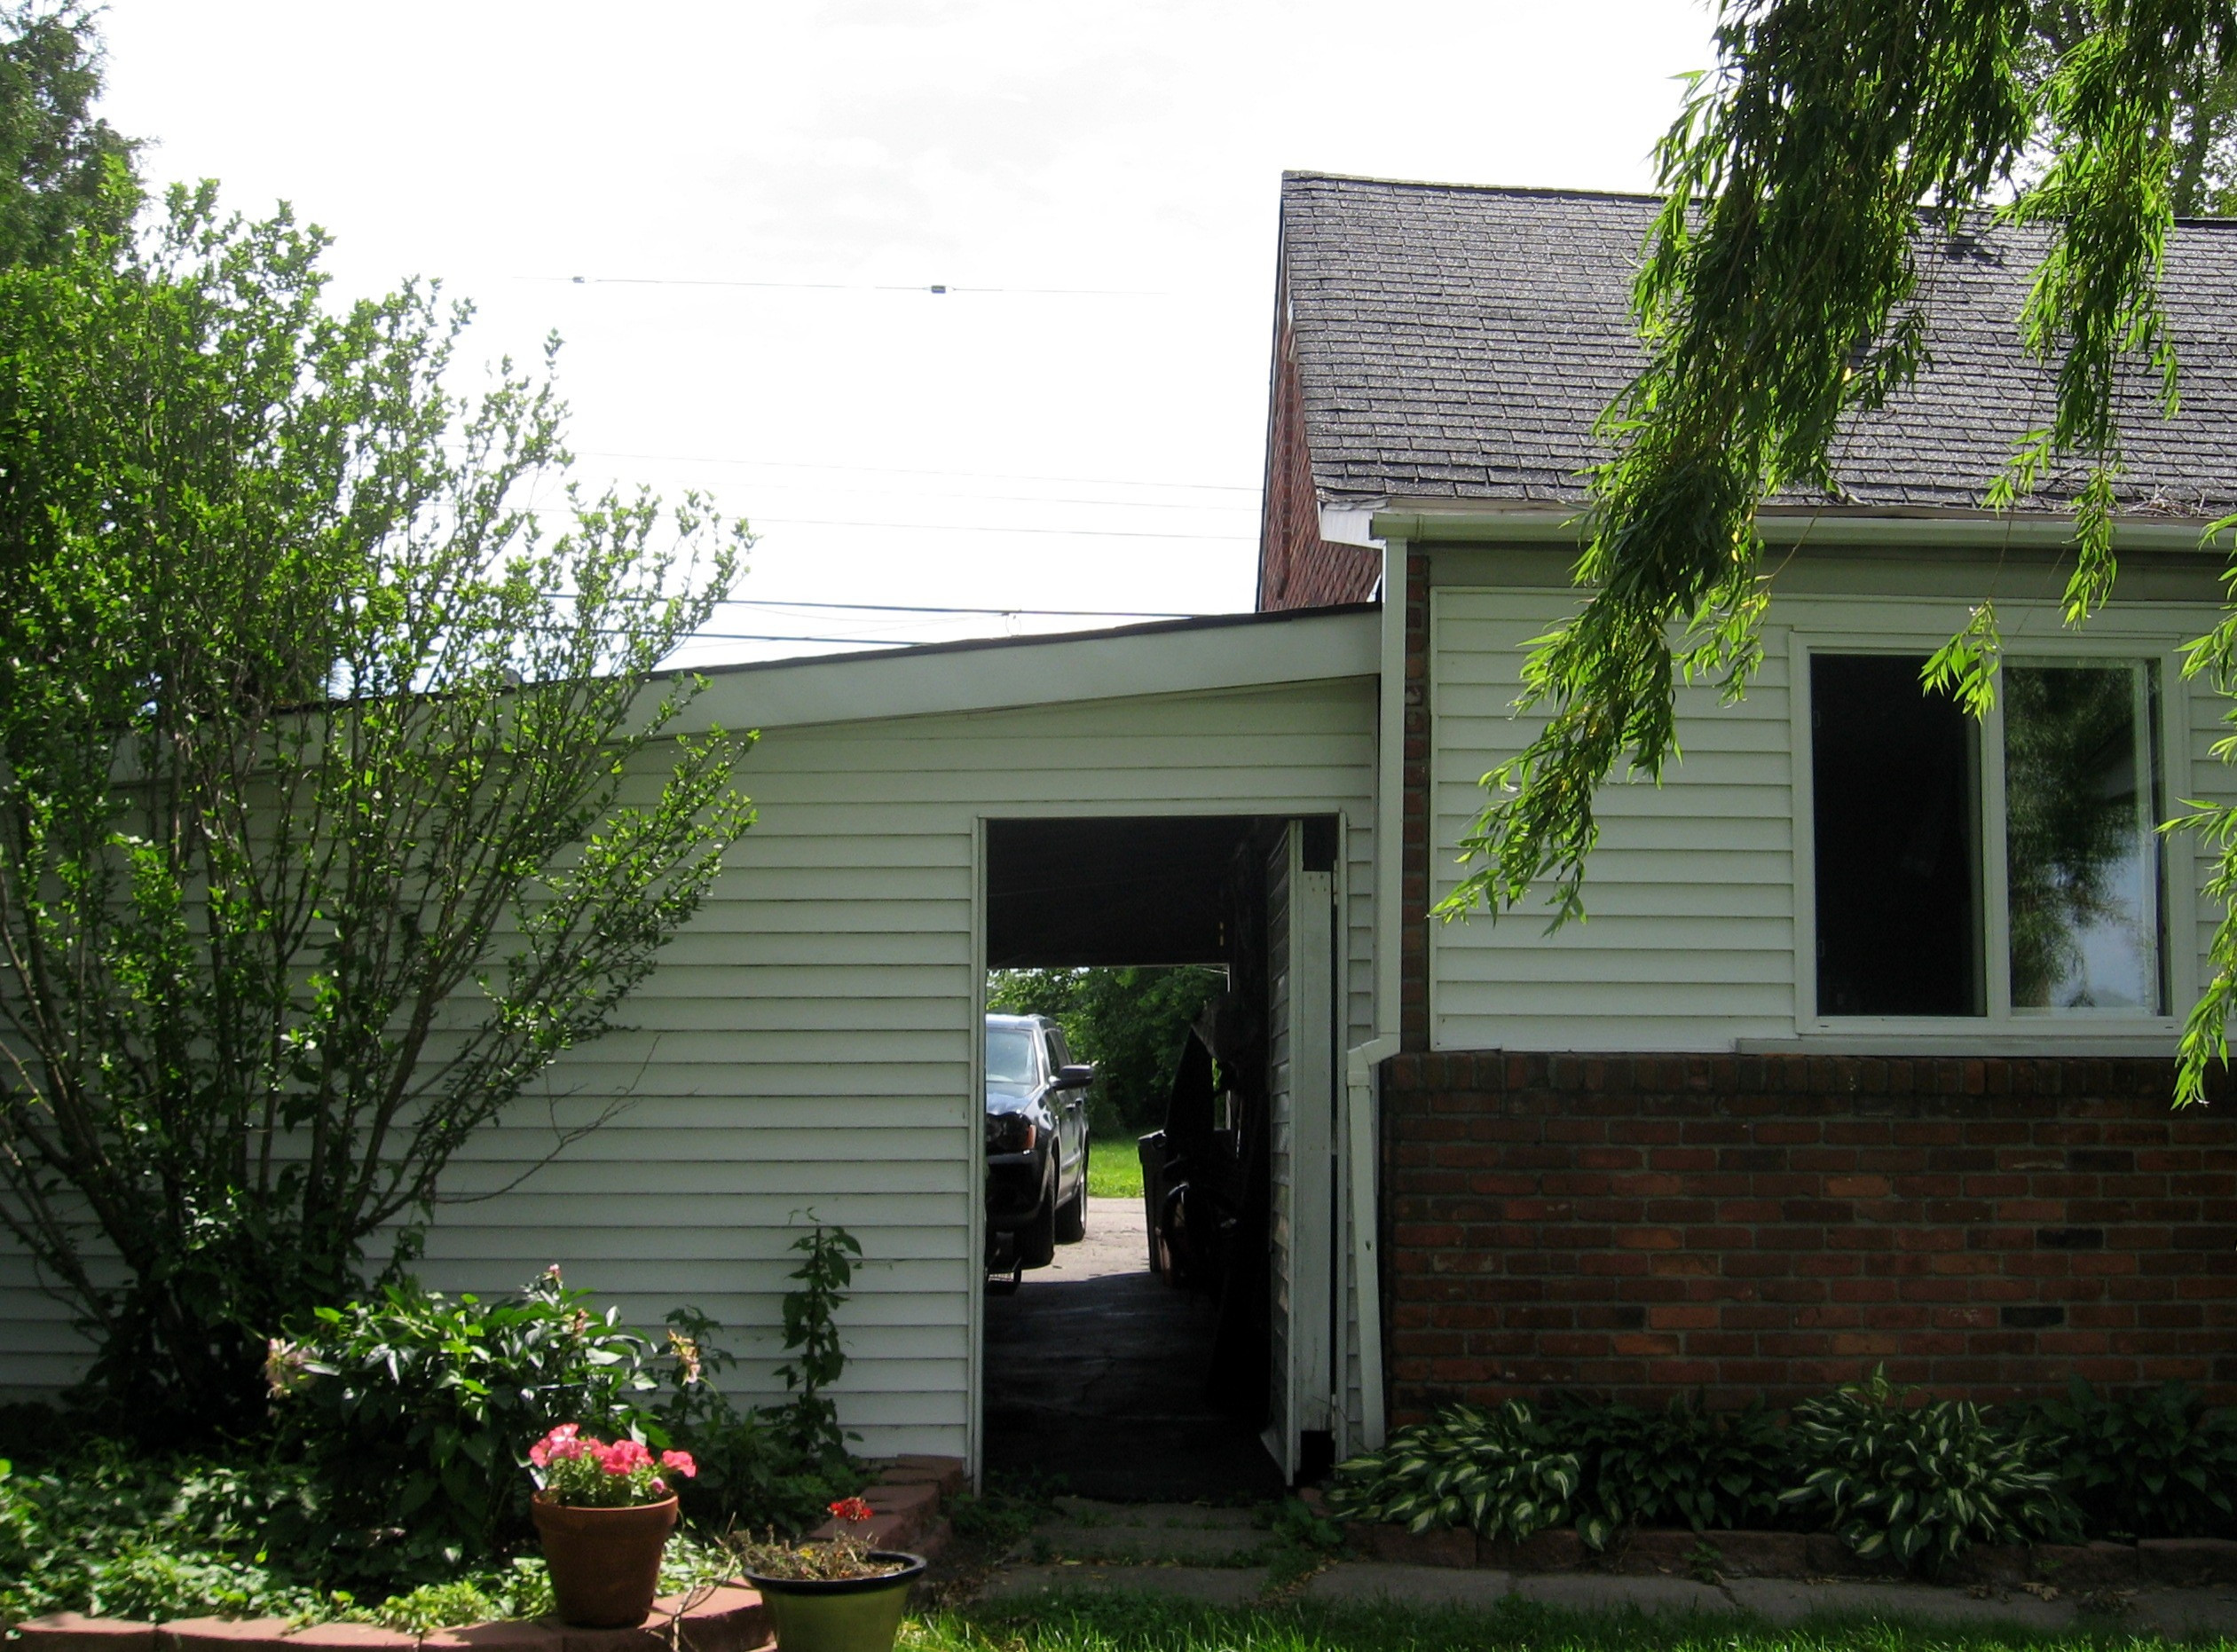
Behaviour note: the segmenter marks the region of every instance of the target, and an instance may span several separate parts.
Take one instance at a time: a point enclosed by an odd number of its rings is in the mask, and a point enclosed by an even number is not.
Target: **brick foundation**
[[[1894,1379],[1987,1400],[2054,1389],[2076,1373],[2103,1388],[2182,1379],[2218,1404],[2237,1403],[2237,1103],[2171,1112],[2171,1064],[2128,1060],[1490,1055],[1402,1054],[1385,1066],[1382,1096],[1388,1385],[1393,1424],[1421,1420],[1438,1404],[1574,1388],[1650,1404],[1698,1387],[1731,1404],[1760,1392],[1780,1405],[1885,1365]]]

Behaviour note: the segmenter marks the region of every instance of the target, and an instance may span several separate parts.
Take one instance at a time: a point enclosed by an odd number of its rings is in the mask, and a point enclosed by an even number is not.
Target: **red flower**
[[[838,1520],[849,1522],[867,1521],[872,1517],[873,1510],[868,1503],[859,1497],[850,1497],[830,1503],[829,1512]]]
[[[663,1451],[659,1459],[661,1466],[686,1477],[696,1477],[696,1461],[689,1452],[671,1450]]]

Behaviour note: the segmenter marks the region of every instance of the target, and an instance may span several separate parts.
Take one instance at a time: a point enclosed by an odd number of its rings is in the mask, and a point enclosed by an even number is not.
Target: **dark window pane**
[[[1831,1016],[1968,1016],[1982,1014],[1975,726],[1952,700],[1921,690],[1922,657],[1814,655],[1811,675],[1819,1013]]]
[[[2160,1008],[2159,861],[2151,772],[2147,674],[2142,663],[2007,666],[2005,674],[2007,847],[2013,1003],[2015,1009],[2158,1012]]]

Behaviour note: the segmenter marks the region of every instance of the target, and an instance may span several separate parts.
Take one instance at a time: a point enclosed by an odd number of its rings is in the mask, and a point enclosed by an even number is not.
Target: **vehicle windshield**
[[[1029,1028],[990,1027],[986,1031],[986,1079],[990,1082],[1031,1085],[1036,1082],[1032,1032]]]

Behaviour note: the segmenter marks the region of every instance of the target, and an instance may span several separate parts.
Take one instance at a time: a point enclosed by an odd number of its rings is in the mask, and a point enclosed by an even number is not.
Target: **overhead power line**
[[[1089,296],[1170,297],[1171,293],[1149,289],[1022,287],[965,286],[947,283],[883,284],[718,279],[531,275],[512,278],[521,281],[590,286],[618,286],[777,290],[907,293],[935,295],[993,295]]]
[[[1135,478],[1029,473],[995,473],[960,469],[862,465],[586,449],[578,451],[578,456],[682,462],[733,467],[1010,481],[1031,481],[1178,490],[1260,493],[1260,486],[1250,484],[1161,481]]]
[[[720,605],[833,610],[935,614],[1007,615],[1074,618],[1129,618],[1150,619],[1180,619],[1203,617],[1194,611],[1057,610],[1020,606],[1003,607],[981,607],[832,602],[785,599],[719,599]]]
[[[744,518],[751,527],[804,525],[833,526],[915,531],[1071,537],[1107,537],[1217,543],[1242,543],[1256,539],[1257,535],[1247,533],[1190,533],[1163,531],[1022,526],[973,523],[906,522],[767,516],[753,514]],[[576,513],[570,507],[530,507],[535,515],[572,518]]]

